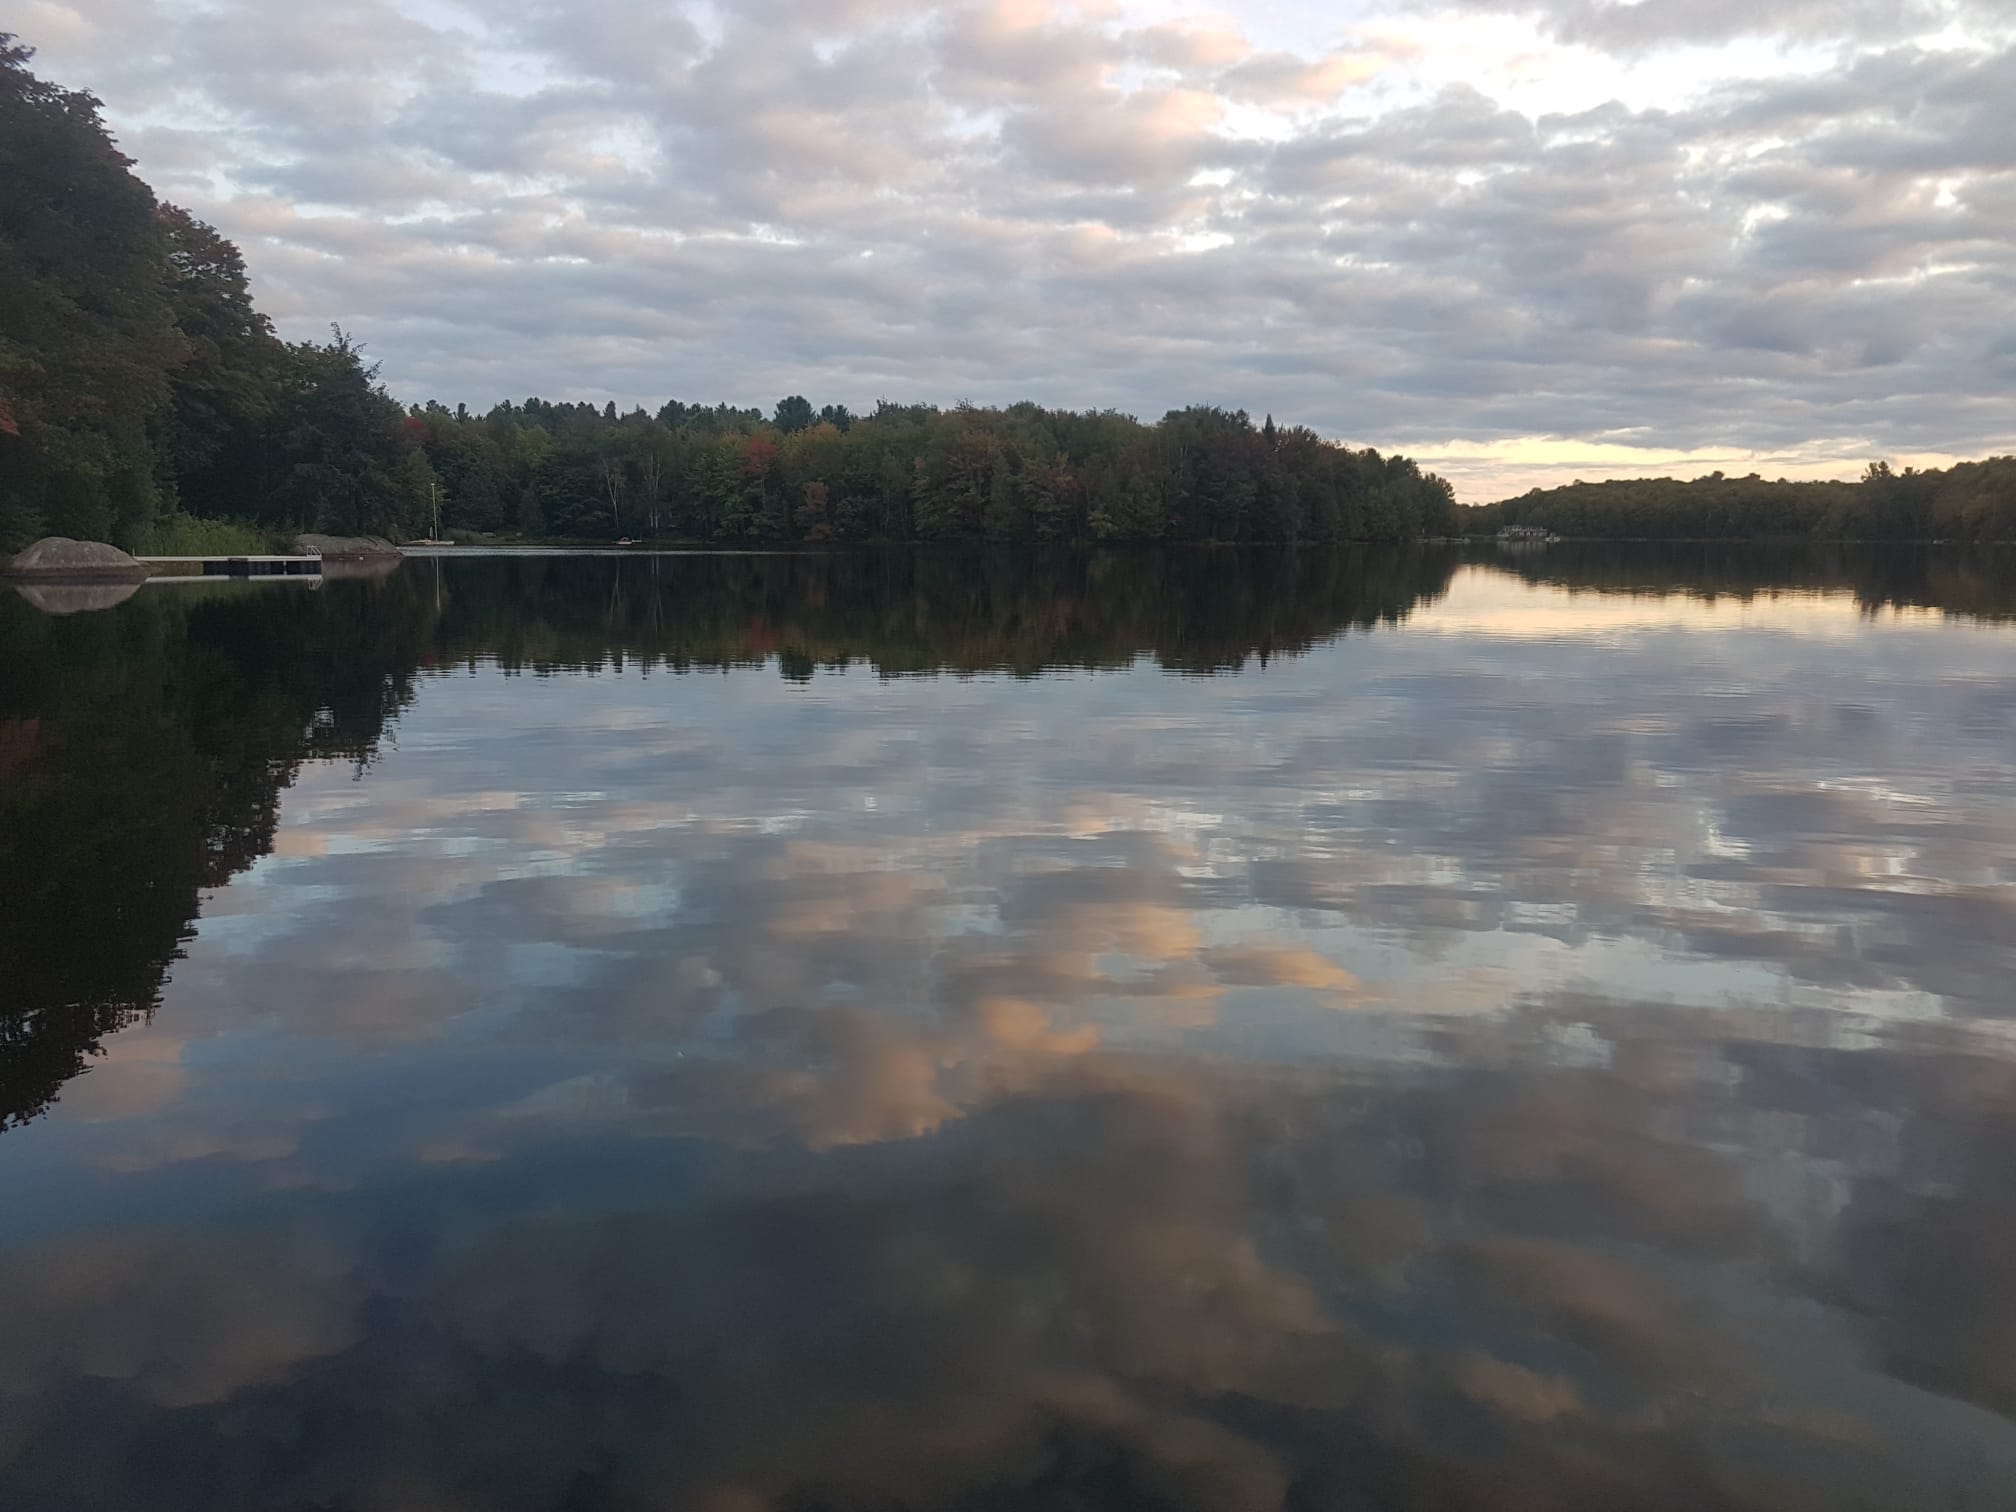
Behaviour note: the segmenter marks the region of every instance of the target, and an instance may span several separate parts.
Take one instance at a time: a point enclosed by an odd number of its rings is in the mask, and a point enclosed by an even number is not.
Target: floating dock
[[[321,556],[253,555],[221,555],[217,556],[141,556],[135,559],[146,565],[154,576],[220,576],[243,577],[293,576],[321,576],[324,569]]]

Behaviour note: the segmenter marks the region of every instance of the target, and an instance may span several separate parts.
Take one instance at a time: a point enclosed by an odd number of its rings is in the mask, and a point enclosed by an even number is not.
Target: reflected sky
[[[46,1109],[0,1137],[0,1502],[11,1507],[629,1508],[2016,1507],[2016,1185],[2016,630],[1806,582],[1714,595],[1552,583],[1499,563],[1447,562],[1393,614],[1326,598],[1330,632],[1254,630],[1220,676],[1172,676],[1172,602],[1130,653],[1064,658],[1041,676],[798,651],[821,636],[739,616],[744,653],[678,676],[631,644],[588,658],[548,593],[634,624],[637,564],[598,559],[567,579],[483,579],[495,564],[409,562],[392,581],[150,614],[148,596],[32,633],[163,646],[185,680],[223,654],[226,615],[260,603],[259,643],[304,646],[289,679],[345,651],[393,669],[369,746],[288,747],[284,793],[236,867],[214,868],[152,1014],[110,1025]],[[0,752],[20,799],[91,784],[61,731],[104,647],[69,640],[63,688],[20,691]],[[853,596],[860,619],[942,635],[944,620]],[[543,653],[455,619],[486,595]],[[698,640],[699,590],[656,603]],[[1058,609],[1015,597],[1015,634]],[[206,781],[260,765],[234,748]],[[14,1025],[60,1009],[16,999]],[[341,726],[337,694],[305,726]]]

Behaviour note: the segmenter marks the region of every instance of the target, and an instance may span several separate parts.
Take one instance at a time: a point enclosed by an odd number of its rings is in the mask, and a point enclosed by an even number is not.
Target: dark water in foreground
[[[2016,1499],[2016,583],[2007,558],[1554,551],[1532,554],[412,560],[381,582],[150,586],[119,606],[61,617],[0,601],[0,1123],[0,1508],[46,1509],[709,1509],[2004,1509]]]

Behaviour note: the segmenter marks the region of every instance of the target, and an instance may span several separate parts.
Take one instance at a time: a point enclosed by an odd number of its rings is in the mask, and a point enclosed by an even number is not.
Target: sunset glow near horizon
[[[747,5],[369,0],[323,8],[155,0],[29,1],[12,22],[45,77],[93,91],[141,176],[241,244],[259,300],[290,339],[349,329],[402,400],[588,399],[655,408],[667,398],[768,406],[786,393],[867,410],[879,399],[1118,408],[1149,418],[1189,403],[1219,403],[1418,457],[1474,502],[1578,477],[1757,472],[1769,477],[1853,476],[1869,458],[1927,465],[2016,449],[2016,315],[2006,294],[2016,276],[2016,8],[1989,0],[1459,0],[1455,3],[1182,5],[765,0]]]

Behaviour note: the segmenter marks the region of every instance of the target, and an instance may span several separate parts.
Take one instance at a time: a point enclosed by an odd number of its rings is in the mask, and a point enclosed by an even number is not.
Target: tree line
[[[1510,525],[1536,526],[1574,538],[1686,540],[1781,539],[1992,542],[2016,541],[2016,456],[1958,463],[1948,469],[1893,469],[1887,462],[1871,462],[1858,480],[1799,482],[1712,474],[1691,480],[1666,478],[1574,483],[1460,511],[1462,531],[1485,535]]]
[[[429,497],[441,499],[443,529],[572,539],[667,538],[713,543],[917,541],[1074,542],[1405,540],[1452,530],[1456,512],[1449,486],[1402,457],[1333,445],[1305,428],[1285,428],[1212,406],[1173,411],[1154,425],[1117,413],[1050,410],[1028,402],[1003,409],[882,403],[865,416],[791,395],[770,413],[670,402],[653,412],[533,399],[501,403],[482,416],[429,403],[404,417],[395,528],[411,528]]]

